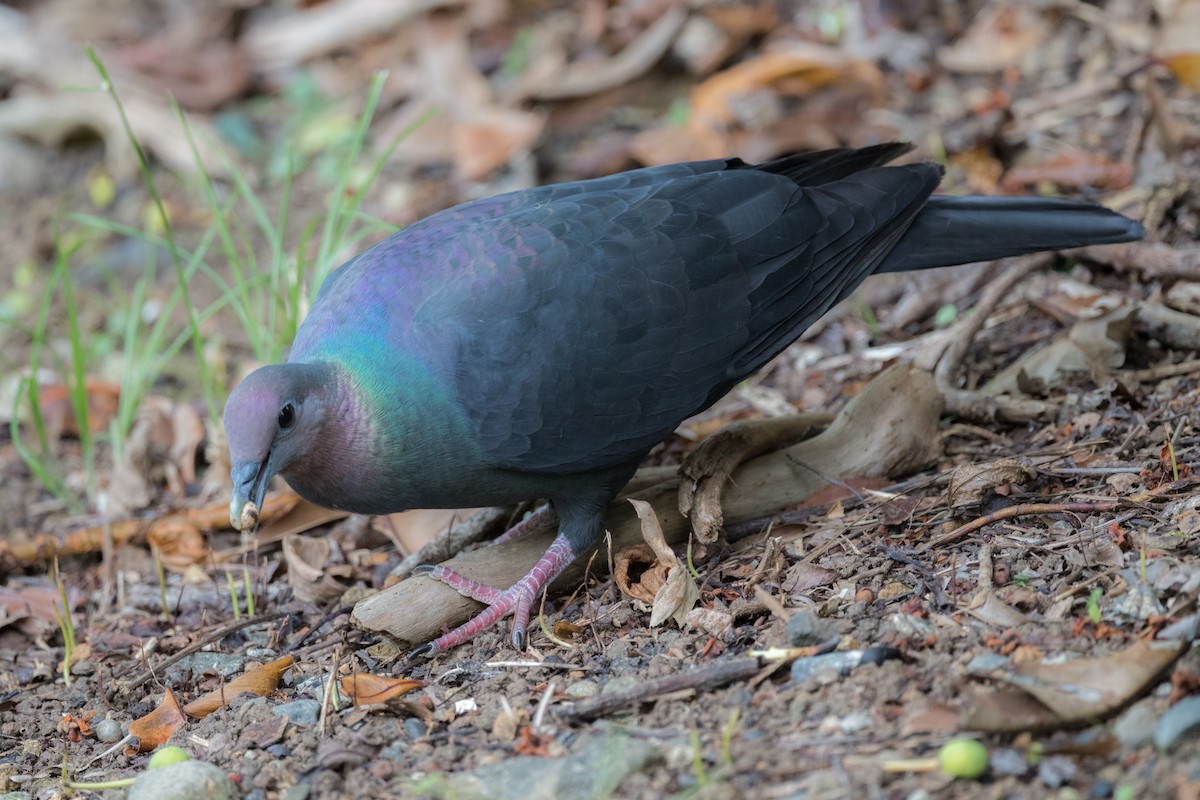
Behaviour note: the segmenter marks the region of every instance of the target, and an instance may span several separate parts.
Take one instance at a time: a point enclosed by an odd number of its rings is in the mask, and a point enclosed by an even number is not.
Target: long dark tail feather
[[[892,142],[863,148],[842,148],[792,155],[759,165],[746,165],[747,168],[781,175],[791,179],[801,186],[817,186],[846,178],[865,170],[883,165],[913,149],[911,144],[900,142]]]
[[[1143,227],[1138,223],[1098,205],[1066,199],[1029,197],[935,196],[929,199],[904,236],[876,271],[893,272],[916,270],[991,260],[1043,251],[1140,240],[1144,234]]]

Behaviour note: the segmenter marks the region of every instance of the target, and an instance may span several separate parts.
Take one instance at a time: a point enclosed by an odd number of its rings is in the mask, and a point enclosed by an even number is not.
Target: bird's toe
[[[426,644],[409,651],[404,660],[411,663],[422,659],[431,658],[437,654],[438,650],[436,641]]]

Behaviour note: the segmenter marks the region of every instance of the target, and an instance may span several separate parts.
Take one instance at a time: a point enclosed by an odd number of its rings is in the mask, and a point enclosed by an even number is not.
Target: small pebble
[[[1200,696],[1193,695],[1180,701],[1166,711],[1158,721],[1153,733],[1154,744],[1161,750],[1165,751],[1170,749],[1182,738],[1200,728]]]
[[[110,744],[119,741],[123,736],[121,725],[116,720],[109,718],[105,718],[96,724],[95,729],[97,738],[100,742]]]
[[[81,659],[72,664],[71,669],[72,674],[78,676],[84,676],[93,675],[96,670],[96,665],[91,659]]]
[[[805,647],[820,643],[830,637],[830,626],[815,615],[808,611],[800,610],[793,613],[787,620],[786,633],[789,644],[793,647]]]
[[[863,712],[850,712],[840,719],[840,729],[843,734],[852,735],[869,729],[875,725],[874,720],[870,714]]]
[[[1137,748],[1151,741],[1155,735],[1155,727],[1159,722],[1158,714],[1152,701],[1144,700],[1135,704],[1121,713],[1113,725],[1112,729],[1114,735],[1121,744],[1128,748]]]
[[[1078,773],[1078,766],[1072,759],[1059,755],[1044,757],[1038,762],[1037,771],[1039,779],[1047,786],[1057,789],[1073,781]]]
[[[595,696],[600,693],[601,689],[600,685],[595,681],[587,679],[582,679],[572,683],[566,687],[565,692],[566,696],[572,699],[583,699]]]
[[[641,682],[638,678],[631,676],[619,676],[610,680],[603,686],[602,693],[607,694],[632,688],[637,686]]]
[[[421,720],[414,718],[406,718],[403,723],[406,731],[410,739],[417,740],[425,736],[427,732],[427,727]]]
[[[315,700],[307,699],[300,699],[272,707],[271,712],[281,717],[286,715],[289,721],[295,724],[307,727],[318,723],[321,710],[321,703]]]

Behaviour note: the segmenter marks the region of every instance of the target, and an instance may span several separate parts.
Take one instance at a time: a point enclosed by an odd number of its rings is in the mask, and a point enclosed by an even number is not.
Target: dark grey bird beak
[[[261,507],[269,479],[264,462],[247,461],[234,464],[231,470],[233,488],[230,505],[230,520],[235,529],[251,532],[257,527]]]

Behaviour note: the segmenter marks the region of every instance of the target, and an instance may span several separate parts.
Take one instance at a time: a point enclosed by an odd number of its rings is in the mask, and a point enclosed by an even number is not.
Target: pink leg
[[[504,590],[499,590],[479,584],[443,567],[433,567],[422,571],[427,575],[448,585],[467,596],[489,604],[482,613],[455,629],[409,654],[409,659],[421,656],[430,657],[467,641],[512,612],[514,616],[512,637],[515,648],[522,648],[533,601],[541,591],[571,564],[576,555],[561,533],[530,571],[514,585]]]
[[[544,505],[504,533],[492,540],[491,544],[495,545],[514,540],[529,534],[553,527],[558,523],[557,517],[551,505]]]

